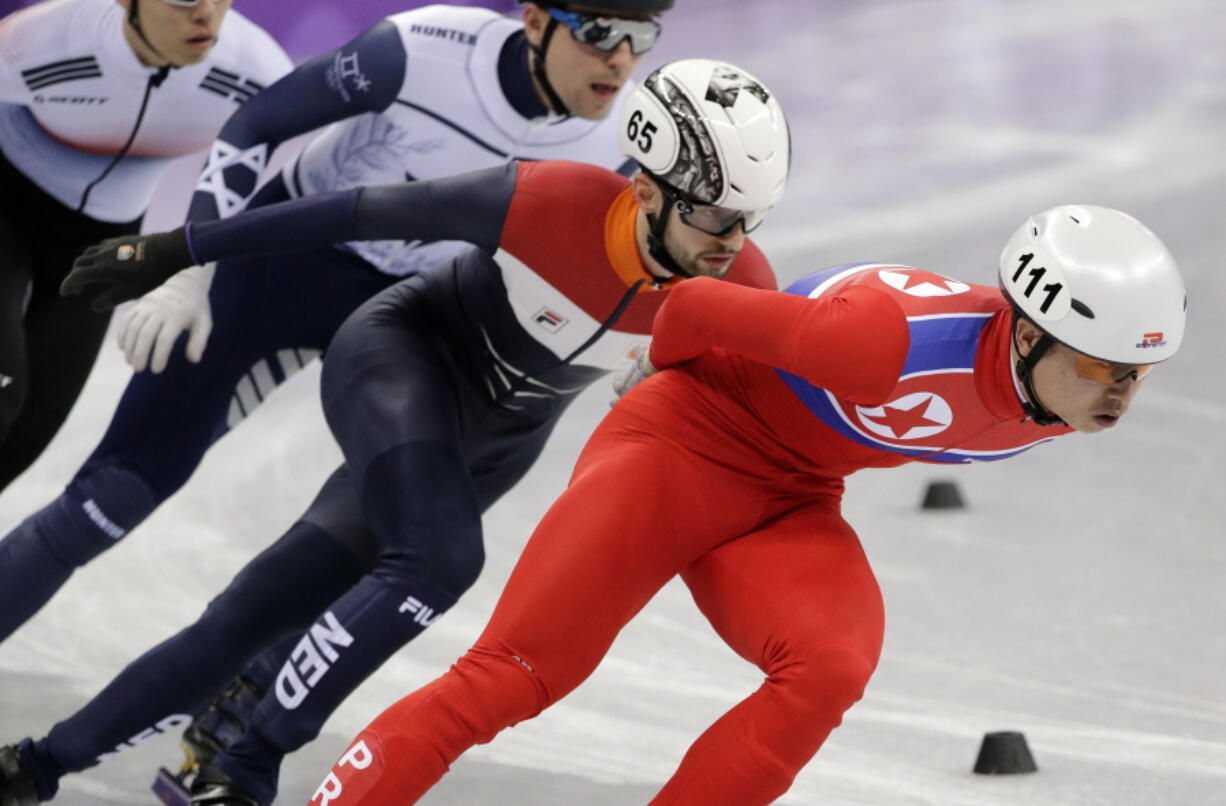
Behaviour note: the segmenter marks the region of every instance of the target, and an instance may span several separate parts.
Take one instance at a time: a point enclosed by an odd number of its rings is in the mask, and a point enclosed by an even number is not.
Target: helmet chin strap
[[[647,218],[650,228],[646,238],[649,254],[661,267],[675,275],[687,278],[696,276],[681,266],[670,253],[664,243],[664,236],[667,225],[668,212],[675,202],[670,201],[665,195],[666,206],[660,214],[647,214]]]
[[[550,17],[542,36],[540,46],[529,45],[531,51],[534,55],[532,73],[543,90],[547,98],[552,111],[559,115],[570,116],[570,111],[552,86],[546,74],[544,65],[546,51],[551,40],[558,27],[559,23],[556,19]]]
[[[675,190],[649,172],[644,169],[644,173],[651,177],[662,197],[662,207],[659,213],[647,213],[647,220],[650,227],[646,238],[649,255],[663,268],[672,274],[686,278],[695,277],[694,273],[686,269],[679,264],[665,246],[665,232],[667,228],[669,213],[677,204],[680,199]]]
[[[1060,417],[1046,408],[1040,400],[1033,386],[1033,371],[1038,362],[1048,351],[1055,341],[1046,334],[1040,331],[1041,335],[1026,356],[1022,357],[1016,338],[1016,319],[1012,336],[1013,345],[1019,356],[1015,364],[1015,372],[1023,387],[1027,400],[1023,402],[1023,409],[1026,414],[1037,426],[1067,425]]]

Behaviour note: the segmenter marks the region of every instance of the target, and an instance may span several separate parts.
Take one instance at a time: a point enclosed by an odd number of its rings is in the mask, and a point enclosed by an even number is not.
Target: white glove
[[[201,359],[213,325],[208,295],[216,264],[209,263],[203,266],[195,266],[179,271],[160,286],[139,298],[118,333],[119,346],[132,368],[139,373],[148,367],[155,375],[165,369],[173,346],[182,332],[189,329],[190,333],[185,352],[189,362],[198,363]]]
[[[658,371],[651,362],[649,349],[645,347],[630,367],[616,374],[613,380],[613,387],[617,398],[621,398],[635,386]]]

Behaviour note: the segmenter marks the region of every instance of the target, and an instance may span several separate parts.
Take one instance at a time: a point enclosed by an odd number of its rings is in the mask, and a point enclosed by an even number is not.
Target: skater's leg
[[[628,426],[615,408],[586,447],[570,487],[551,508],[528,543],[481,638],[447,674],[387,709],[360,735],[321,786],[313,803],[343,795],[346,806],[415,802],[468,746],[488,741],[502,729],[530,717],[567,694],[592,672],[620,630],[666,581],[708,549],[753,527],[764,508],[757,490],[725,466],[711,464],[655,436],[652,424],[635,421]]]
[[[325,720],[360,682],[446,611],[477,577],[483,561],[479,503],[461,451],[455,388],[443,360],[429,343],[399,317],[384,319],[346,323],[330,347],[324,382],[325,411],[358,488],[362,512],[379,546],[375,569],[329,607],[295,649],[279,673],[271,693],[259,704],[247,733],[215,761],[245,791],[264,803],[271,802],[281,757],[317,736]]]
[[[772,803],[787,790],[797,772],[806,764],[841,720],[843,712],[859,699],[880,655],[883,627],[883,610],[879,589],[855,534],[838,513],[837,502],[812,505],[786,515],[760,530],[717,547],[682,573],[699,607],[735,652],[767,673],[762,686],[708,729],[689,750],[677,772],[652,802],[653,806],[755,806]]]
[[[216,754],[239,739],[251,722],[256,706],[265,694],[272,691],[277,677],[293,652],[310,634],[296,630],[265,649],[201,711],[192,720],[183,737],[183,744],[188,753],[184,769],[191,770],[201,763],[212,762]],[[347,467],[341,466],[326,482],[314,501],[300,520],[326,534],[347,551],[353,562],[338,563],[330,580],[333,586],[330,601],[358,582],[373,567],[376,550],[374,538],[364,523],[351,484]],[[308,622],[319,614],[317,609],[303,619]]]
[[[23,745],[23,760],[40,783],[40,795],[50,797],[61,774],[87,768],[150,734],[149,727],[182,725],[195,710],[247,664],[253,655],[281,637],[301,629],[361,571],[357,560],[335,538],[300,520],[279,540],[244,568],[221,595],[214,599],[197,622],[151,650],[128,666],[97,696],[73,716],[57,724],[43,740]]]

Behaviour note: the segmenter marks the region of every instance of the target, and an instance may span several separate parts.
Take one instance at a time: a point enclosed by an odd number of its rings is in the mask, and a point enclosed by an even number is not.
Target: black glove
[[[188,248],[184,227],[172,231],[112,238],[90,247],[75,261],[72,269],[60,286],[60,296],[76,295],[88,289],[97,294],[91,305],[95,311],[106,311],[123,302],[140,297],[157,287],[180,270],[195,264]]]

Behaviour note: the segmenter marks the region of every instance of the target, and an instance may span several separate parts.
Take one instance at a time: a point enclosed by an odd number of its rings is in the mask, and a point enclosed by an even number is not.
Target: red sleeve
[[[654,320],[651,362],[660,368],[676,365],[717,347],[798,376],[851,402],[864,405],[879,405],[899,381],[909,347],[907,320],[897,302],[881,290],[854,284],[836,294],[815,299],[736,285],[707,278],[697,278],[685,281],[672,290]]]

